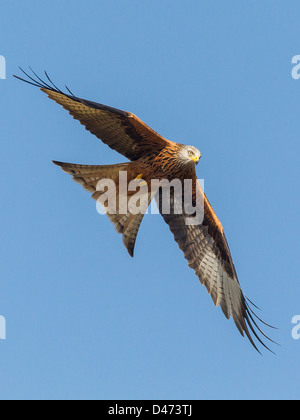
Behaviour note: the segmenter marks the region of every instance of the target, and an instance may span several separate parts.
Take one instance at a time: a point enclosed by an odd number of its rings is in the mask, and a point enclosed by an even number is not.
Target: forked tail
[[[111,165],[82,165],[53,161],[54,164],[61,167],[63,171],[73,176],[73,179],[88,191],[92,193],[92,198],[103,204],[104,186],[108,187],[107,180],[113,181],[113,189],[110,197],[111,201],[107,198],[110,195],[106,195],[105,212],[113,223],[118,233],[123,234],[123,242],[131,256],[133,257],[135,244],[139,228],[146,210],[151,202],[151,192],[146,191],[139,197],[144,203],[143,207],[144,211],[138,212],[131,212],[129,207],[129,202],[134,193],[133,191],[128,191],[128,183],[133,180],[138,176],[138,172],[132,163],[127,163]],[[121,178],[120,173],[127,174],[122,178],[126,184],[120,188],[120,182]],[[123,203],[122,209],[119,203]]]

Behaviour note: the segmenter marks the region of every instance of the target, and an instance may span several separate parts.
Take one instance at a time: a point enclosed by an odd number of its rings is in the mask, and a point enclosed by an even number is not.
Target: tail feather
[[[112,179],[116,184],[116,203],[119,203],[119,187],[118,189],[119,171],[125,171],[130,172],[128,178],[129,180],[135,177],[132,173],[132,163],[127,163],[111,165],[82,165],[53,161],[54,164],[62,168],[63,171],[71,175],[75,181],[83,186],[88,191],[92,193],[92,198],[98,200],[103,193],[104,192],[96,190],[98,182],[104,179]],[[139,228],[145,213],[132,214],[128,209],[128,202],[132,193],[127,191],[127,213],[123,214],[118,214],[118,206],[116,207],[117,211],[113,212],[108,211],[107,214],[114,225],[117,232],[123,234],[123,242],[129,253],[133,258],[135,244]],[[148,193],[145,199],[146,207],[150,204],[152,194]]]
[[[112,165],[84,165],[67,163],[63,162],[53,161],[54,164],[62,168],[63,171],[73,176],[74,181],[77,182],[90,192],[95,192],[97,187],[97,183],[102,179],[111,179],[115,181],[118,177],[120,171],[127,171],[129,163],[118,164]]]

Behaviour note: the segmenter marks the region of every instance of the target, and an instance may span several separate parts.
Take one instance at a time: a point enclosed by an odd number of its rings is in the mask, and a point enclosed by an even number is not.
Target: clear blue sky
[[[7,399],[167,399],[300,398],[300,340],[293,340],[291,318],[300,313],[299,250],[299,185],[300,81],[291,77],[292,57],[300,53],[300,5],[293,1],[180,1],[170,0],[56,1],[49,2],[12,0],[1,5],[1,53],[7,61],[7,80],[0,80],[1,110],[1,240],[0,244],[1,268],[0,314],[7,319],[7,339],[0,341],[0,398]],[[227,321],[188,266],[160,215],[146,216],[139,233],[134,260],[129,257],[120,237],[106,217],[98,215],[89,194],[51,163],[52,159],[89,164],[121,163],[124,159],[87,132],[62,109],[39,91],[12,78],[20,66],[32,66],[40,75],[45,69],[62,88],[66,84],[79,96],[133,112],[166,138],[198,147],[204,156],[197,168],[198,177],[205,179],[205,190],[224,227],[244,292],[262,309],[260,316],[280,329],[268,332],[282,347],[272,347],[278,356],[264,351],[261,358],[239,334],[232,321]]]

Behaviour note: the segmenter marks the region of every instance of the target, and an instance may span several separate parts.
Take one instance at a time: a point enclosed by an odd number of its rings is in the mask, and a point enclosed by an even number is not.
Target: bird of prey
[[[77,97],[67,88],[68,92],[64,93],[54,85],[46,72],[46,82],[33,72],[33,78],[21,69],[28,78],[15,77],[38,87],[53,100],[64,108],[89,131],[100,139],[111,148],[128,158],[130,162],[112,165],[83,165],[53,161],[67,173],[72,175],[74,180],[80,183],[84,188],[93,193],[92,197],[97,200],[100,193],[96,185],[103,179],[111,179],[118,185],[120,172],[126,172],[128,182],[141,180],[148,185],[153,178],[157,180],[166,179],[170,181],[178,179],[183,182],[188,179],[192,180],[192,202],[194,210],[202,205],[203,217],[198,224],[187,224],[187,215],[184,210],[180,212],[175,211],[177,201],[173,190],[169,197],[170,212],[163,213],[161,203],[162,187],[156,197],[159,210],[188,262],[189,267],[193,269],[200,281],[206,288],[216,306],[220,306],[227,319],[232,317],[241,335],[246,335],[255,349],[259,351],[254,337],[269,351],[260,334],[271,341],[259,327],[257,319],[265,324],[254,312],[251,307],[252,303],[244,294],[241,288],[223,228],[207,198],[196,176],[195,166],[199,161],[201,154],[199,150],[192,146],[187,146],[170,141],[164,138],[148,126],[134,114]],[[138,231],[143,218],[143,213],[133,214],[128,210],[127,214],[112,212],[108,214],[117,231],[123,235],[123,242],[132,257]],[[147,207],[153,198],[149,193],[146,202]],[[116,195],[121,192],[117,188]]]

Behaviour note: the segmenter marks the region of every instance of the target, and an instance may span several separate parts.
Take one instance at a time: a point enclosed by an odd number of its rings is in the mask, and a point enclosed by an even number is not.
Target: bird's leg
[[[135,181],[139,182],[139,185],[142,186],[146,186],[147,184],[147,182],[143,180],[143,174],[139,174],[139,176],[138,174],[134,180]]]

